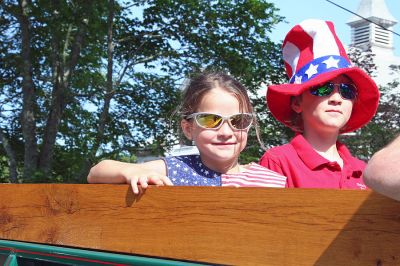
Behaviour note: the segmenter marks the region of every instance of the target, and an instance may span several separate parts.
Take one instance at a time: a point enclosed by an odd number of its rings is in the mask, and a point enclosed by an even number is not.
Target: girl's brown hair
[[[182,102],[177,111],[180,115],[182,119],[191,114],[197,112],[200,103],[203,97],[211,90],[217,88],[223,89],[233,94],[238,99],[241,112],[246,112],[254,114],[253,117],[253,123],[255,127],[257,138],[262,148],[265,149],[264,145],[260,137],[260,132],[257,120],[249,97],[246,88],[238,81],[231,76],[227,74],[219,72],[204,72],[191,79],[188,83],[182,94]]]

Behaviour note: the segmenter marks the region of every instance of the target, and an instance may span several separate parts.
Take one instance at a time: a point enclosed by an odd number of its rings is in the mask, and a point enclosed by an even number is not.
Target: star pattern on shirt
[[[169,178],[170,178],[174,185],[193,186],[221,186],[221,174],[214,171],[210,169],[205,165],[201,161],[200,156],[196,155],[190,156],[173,156],[164,158],[167,168],[167,174]]]

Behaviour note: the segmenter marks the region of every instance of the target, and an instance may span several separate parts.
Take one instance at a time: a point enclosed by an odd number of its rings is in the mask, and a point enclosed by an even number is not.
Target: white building
[[[175,145],[170,151],[166,153],[166,156],[174,156],[191,155],[198,155],[199,153],[199,151],[196,146]]]
[[[377,67],[376,75],[374,79],[378,84],[383,86],[390,82],[396,78],[390,70],[389,65],[400,65],[400,57],[395,56],[394,51],[393,28],[398,22],[389,11],[384,0],[361,0],[357,11],[356,13],[362,17],[354,15],[347,23],[351,28],[351,46],[355,46],[366,50],[370,46],[372,51],[375,55],[374,62]]]

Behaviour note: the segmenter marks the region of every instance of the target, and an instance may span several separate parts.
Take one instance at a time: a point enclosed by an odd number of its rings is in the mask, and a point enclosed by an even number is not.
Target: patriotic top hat
[[[344,74],[349,77],[357,88],[357,97],[354,103],[351,117],[345,126],[341,129],[341,133],[354,131],[369,122],[375,114],[378,106],[379,98],[379,91],[375,82],[361,69],[352,65],[341,42],[335,32],[333,23],[329,21],[310,19],[302,22],[291,29],[287,35],[283,43],[283,57],[286,69],[286,72],[290,79],[288,84],[274,85],[268,86],[267,95],[267,103],[271,112],[276,119],[294,130],[299,131],[292,122],[295,114],[291,107],[291,97],[299,95],[314,86],[321,85],[338,76]]]

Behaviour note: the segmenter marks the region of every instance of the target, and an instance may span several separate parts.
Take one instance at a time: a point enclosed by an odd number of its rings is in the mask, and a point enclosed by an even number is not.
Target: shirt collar
[[[290,143],[293,147],[297,153],[300,158],[305,164],[309,169],[314,169],[321,165],[328,163],[330,162],[325,158],[318,154],[309,143],[301,134],[297,134],[291,141]]]
[[[290,143],[293,147],[302,161],[303,161],[308,168],[313,170],[320,166],[331,162],[323,157],[315,151],[308,141],[301,134],[297,134],[291,141]],[[348,164],[353,166],[358,165],[356,162],[353,163],[354,158],[346,146],[338,141],[336,143],[339,154],[343,160],[345,166]],[[351,168],[352,174],[353,177],[360,177],[363,169],[355,169],[355,170]]]
[[[319,154],[318,154],[306,139],[301,134],[297,134],[290,142],[303,162],[309,167],[307,168],[314,169],[322,165],[331,162]],[[337,147],[339,155],[340,155],[344,162],[351,161],[353,157],[350,152],[345,145],[339,142],[336,142]]]

